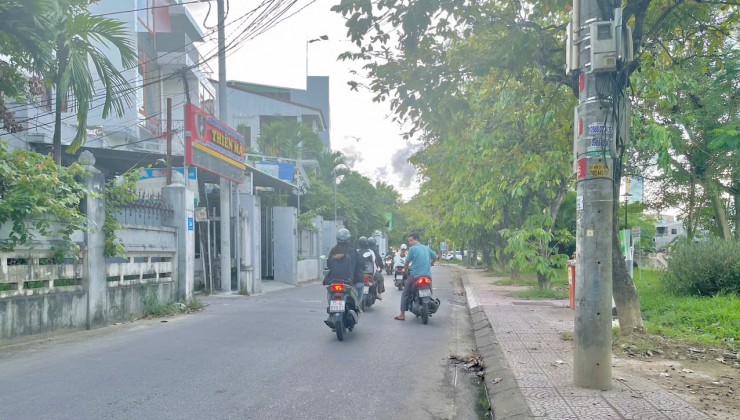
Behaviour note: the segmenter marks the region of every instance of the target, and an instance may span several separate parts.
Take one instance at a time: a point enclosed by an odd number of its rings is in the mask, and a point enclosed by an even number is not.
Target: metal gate
[[[273,245],[274,241],[274,231],[273,220],[274,216],[273,207],[263,206],[261,208],[261,251],[261,273],[263,279],[274,279],[274,249]]]

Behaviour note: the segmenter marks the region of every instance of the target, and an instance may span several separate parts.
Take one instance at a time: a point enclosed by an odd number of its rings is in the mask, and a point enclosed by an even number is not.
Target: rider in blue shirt
[[[405,268],[409,275],[405,282],[401,298],[401,313],[393,319],[400,320],[405,320],[405,311],[408,310],[408,299],[411,292],[411,288],[417,278],[423,276],[431,277],[431,266],[437,257],[436,253],[426,246],[419,242],[419,233],[413,233],[408,236],[409,250],[405,260]]]

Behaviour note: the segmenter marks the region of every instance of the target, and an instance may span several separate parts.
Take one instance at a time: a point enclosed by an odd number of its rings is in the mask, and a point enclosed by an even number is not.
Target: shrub
[[[665,285],[669,290],[681,295],[688,295],[711,296],[724,293],[740,294],[740,243],[732,241],[726,241],[718,239],[710,239],[700,242],[682,241],[676,244],[668,262],[668,270],[664,279]]]

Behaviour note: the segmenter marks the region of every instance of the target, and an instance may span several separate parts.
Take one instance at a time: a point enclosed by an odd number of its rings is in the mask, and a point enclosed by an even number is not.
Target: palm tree
[[[53,140],[54,160],[61,165],[61,117],[64,101],[69,93],[74,96],[77,107],[77,133],[67,151],[74,152],[86,142],[87,116],[94,99],[103,98],[102,118],[107,118],[113,110],[118,116],[122,116],[126,107],[132,105],[131,92],[128,82],[101,48],[107,44],[120,55],[123,68],[131,68],[137,66],[137,53],[133,48],[124,24],[118,21],[103,17],[91,15],[88,11],[65,2],[62,11],[54,16],[51,31],[53,35],[55,55],[55,62],[49,72],[50,81],[55,89],[55,123]],[[96,75],[103,87],[103,93],[94,92],[95,83],[91,66],[95,69]]]
[[[306,159],[310,159],[316,157],[322,150],[323,146],[320,138],[308,125],[295,121],[280,120],[272,123],[262,128],[258,140],[258,142],[261,152],[267,155],[295,159],[299,158]]]
[[[14,120],[14,113],[6,108],[4,102],[4,97],[17,98],[25,96],[28,92],[27,78],[23,71],[36,74],[47,68],[52,56],[50,44],[45,38],[44,33],[50,26],[47,18],[55,9],[57,5],[53,0],[5,0],[0,3],[0,127],[12,132],[22,129]]]
[[[351,170],[346,165],[346,161],[344,155],[338,151],[323,151],[316,157],[319,164],[319,178],[328,185],[334,184],[335,177],[348,174]],[[338,168],[344,164],[345,168]]]

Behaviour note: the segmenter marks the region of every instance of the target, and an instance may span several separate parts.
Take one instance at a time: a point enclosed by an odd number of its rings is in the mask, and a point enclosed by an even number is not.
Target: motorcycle
[[[338,280],[333,280],[327,287],[327,297],[328,301],[327,312],[329,315],[328,319],[324,321],[336,334],[339,341],[343,340],[345,335],[348,331],[352,331],[359,321],[359,315],[360,309],[356,303],[357,299],[357,292],[349,283]]]
[[[393,256],[392,258],[389,254],[385,259],[384,261],[386,274],[391,275],[393,271]]]
[[[421,276],[414,280],[409,298],[409,310],[417,316],[422,318],[422,323],[426,325],[428,323],[429,317],[437,311],[440,305],[440,300],[432,297],[432,281],[431,277],[425,276]]]
[[[399,291],[403,289],[405,280],[407,276],[407,274],[406,274],[403,266],[398,266],[395,268],[394,275],[394,283],[395,287],[397,287]]]
[[[363,305],[361,309],[364,310],[372,306],[375,302],[377,298],[377,286],[374,281],[373,275],[370,273],[365,273],[363,278],[364,284],[364,291],[363,295],[364,299],[362,303]]]

